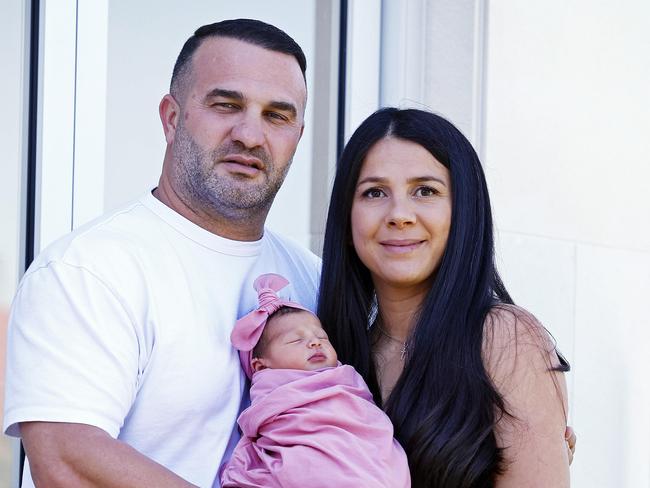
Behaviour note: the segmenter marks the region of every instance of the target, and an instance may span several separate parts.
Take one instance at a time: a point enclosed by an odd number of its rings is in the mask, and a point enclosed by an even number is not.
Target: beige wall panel
[[[650,137],[650,29],[650,3],[642,0],[617,2],[582,0],[552,0],[545,2],[490,2],[487,75],[486,163],[495,205],[504,230],[650,251],[650,226],[644,224],[650,211]]]
[[[503,279],[515,303],[527,309],[537,317],[556,339],[558,347],[569,361],[573,363],[574,337],[575,291],[575,247],[574,243],[505,232],[500,232],[498,236],[497,265]]]
[[[636,488],[650,485],[650,380],[650,317],[648,309],[648,297],[650,293],[650,253],[634,252],[582,245],[577,247],[576,312],[576,334],[574,368],[574,397],[572,418],[579,437],[578,450],[572,470],[574,486],[581,488]]]

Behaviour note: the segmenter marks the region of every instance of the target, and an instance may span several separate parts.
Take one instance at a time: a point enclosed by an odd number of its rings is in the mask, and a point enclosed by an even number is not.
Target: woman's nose
[[[387,215],[386,222],[389,227],[394,227],[398,229],[401,229],[416,222],[416,215],[408,198],[394,198]]]

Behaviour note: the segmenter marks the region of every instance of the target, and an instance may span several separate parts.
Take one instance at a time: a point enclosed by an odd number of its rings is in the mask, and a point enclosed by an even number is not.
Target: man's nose
[[[262,116],[249,111],[242,113],[242,115],[233,127],[231,133],[232,140],[240,143],[245,147],[249,149],[262,146],[264,141],[264,132]]]

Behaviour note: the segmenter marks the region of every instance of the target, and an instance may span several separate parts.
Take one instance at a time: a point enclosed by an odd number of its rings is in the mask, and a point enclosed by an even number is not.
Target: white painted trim
[[[474,59],[472,93],[472,118],[471,141],[473,141],[475,149],[481,161],[484,162],[485,158],[485,132],[487,67],[486,67],[488,24],[488,0],[476,0],[474,15]]]
[[[406,0],[399,2],[392,0],[383,0],[382,37],[381,104],[404,108],[421,108],[439,113],[451,121],[471,140],[480,155],[483,151],[483,140],[485,108],[485,59],[488,0]]]
[[[78,0],[77,33],[76,84],[73,191],[73,213],[72,226],[75,228],[102,214],[104,210],[104,189],[106,149],[106,104],[108,49],[108,0]]]
[[[311,166],[311,202],[310,225],[310,250],[321,256],[322,251],[325,223],[331,188],[336,168],[337,150],[338,84],[339,50],[341,14],[339,2],[316,2],[316,19],[315,32],[313,90],[318,96],[313,97],[313,121],[312,126],[313,136]]]
[[[347,48],[346,71],[346,90],[345,141],[347,142],[352,133],[364,119],[378,108],[380,100],[382,4],[381,0],[353,0],[348,3]]]
[[[414,107],[422,107],[422,103],[425,93],[425,72],[427,4],[427,0],[382,0],[381,45],[381,61],[380,106],[395,106],[401,108]]]
[[[41,98],[39,118],[39,137],[37,155],[37,165],[35,253],[72,229],[72,192],[74,147],[74,118],[76,38],[76,3],[65,0],[50,0],[42,3],[41,22],[40,88]]]

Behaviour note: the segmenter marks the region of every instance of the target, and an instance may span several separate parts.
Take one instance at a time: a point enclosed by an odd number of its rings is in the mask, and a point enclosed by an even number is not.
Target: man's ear
[[[254,372],[257,372],[268,368],[267,364],[266,366],[266,361],[262,358],[253,358],[251,362],[251,366]]]
[[[159,105],[159,113],[163,128],[167,144],[171,144],[173,142],[181,113],[180,106],[171,94],[166,94],[162,99]]]

